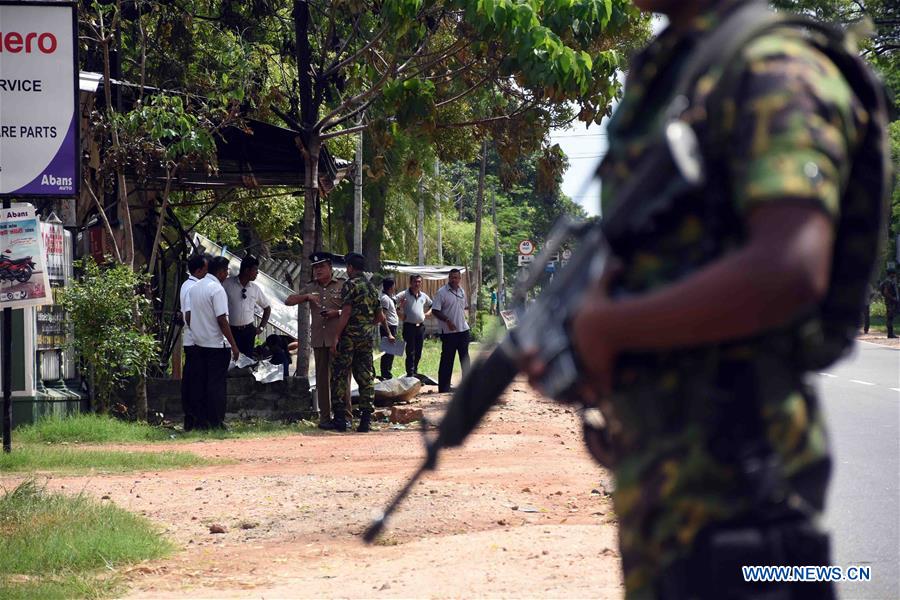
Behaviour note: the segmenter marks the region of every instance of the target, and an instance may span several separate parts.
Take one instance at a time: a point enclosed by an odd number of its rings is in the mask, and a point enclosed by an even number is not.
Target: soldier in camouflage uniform
[[[364,257],[357,253],[348,253],[346,257],[348,279],[344,284],[341,292],[342,306],[338,332],[338,339],[332,349],[332,401],[335,417],[333,423],[337,431],[345,431],[350,424],[344,420],[343,412],[338,409],[345,405],[346,389],[351,371],[359,387],[360,422],[357,431],[369,432],[374,399],[373,366],[373,328],[381,313],[379,294],[376,289],[363,275]]]
[[[792,323],[823,296],[828,288],[835,216],[847,207],[841,195],[868,115],[837,67],[798,32],[786,27],[764,34],[743,47],[736,93],[724,100],[722,123],[709,123],[706,102],[725,66],[715,65],[693,85],[683,118],[703,141],[714,138],[713,126],[726,134],[714,151],[720,163],[710,176],[721,178],[726,192],[712,200],[710,193],[681,198],[648,234],[612,242],[612,250],[622,263],[617,275],[595,290],[571,323],[574,345],[592,382],[586,403],[600,408],[606,422],[602,435],[586,426],[586,439],[593,454],[615,472],[617,487],[613,497],[620,528],[620,542],[627,598],[754,598],[775,592],[778,598],[832,598],[831,584],[745,584],[740,573],[741,564],[830,565],[827,537],[812,524],[823,507],[831,465],[826,433],[816,395],[792,360]],[[741,3],[737,0],[634,0],[640,8],[668,14],[671,25],[632,62],[624,96],[609,126],[609,153],[600,168],[605,215],[619,188],[626,184],[671,101],[672,88],[693,46]]]
[[[896,338],[893,328],[893,322],[900,303],[900,287],[898,287],[896,268],[890,266],[887,271],[887,276],[880,284],[879,289],[884,301],[887,333],[887,338]]]

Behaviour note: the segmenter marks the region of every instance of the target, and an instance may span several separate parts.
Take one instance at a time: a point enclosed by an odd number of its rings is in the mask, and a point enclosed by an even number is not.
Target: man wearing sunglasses
[[[231,328],[240,352],[249,357],[253,356],[256,338],[265,328],[268,322],[271,311],[269,300],[255,281],[258,275],[258,259],[248,254],[242,261],[238,275],[229,277],[223,283],[228,299]],[[263,311],[259,327],[255,323],[255,310],[258,305]]]

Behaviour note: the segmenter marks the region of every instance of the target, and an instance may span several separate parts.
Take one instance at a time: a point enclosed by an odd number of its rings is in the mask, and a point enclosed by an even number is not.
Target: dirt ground
[[[438,471],[425,477],[402,505],[379,542],[367,547],[359,537],[371,518],[405,482],[424,456],[421,435],[414,425],[402,430],[383,423],[374,433],[299,435],[263,439],[199,442],[177,447],[203,456],[235,459],[232,465],[163,472],[49,478],[48,487],[72,493],[83,492],[145,516],[160,526],[181,549],[172,557],[135,566],[126,571],[130,598],[459,597],[580,597],[621,598],[622,589],[614,519],[608,494],[609,480],[582,449],[578,417],[567,408],[538,398],[523,381],[517,381],[464,447],[442,454]],[[414,401],[432,422],[438,421],[448,398],[428,387]],[[172,450],[172,445],[127,448],[156,451]],[[224,526],[225,533],[210,533],[211,524]]]

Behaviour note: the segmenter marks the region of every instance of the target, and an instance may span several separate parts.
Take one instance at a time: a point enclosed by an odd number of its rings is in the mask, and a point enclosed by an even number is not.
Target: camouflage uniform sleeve
[[[760,205],[784,199],[810,201],[834,218],[839,214],[841,195],[847,182],[861,122],[867,116],[840,71],[827,57],[797,34],[784,32],[764,36],[749,45],[744,54],[746,67],[735,103],[737,107],[730,147],[732,192],[739,212],[745,215]]]
[[[356,295],[355,292],[355,286],[351,280],[347,280],[342,284],[341,295],[341,304],[345,305],[349,304],[353,306]]]

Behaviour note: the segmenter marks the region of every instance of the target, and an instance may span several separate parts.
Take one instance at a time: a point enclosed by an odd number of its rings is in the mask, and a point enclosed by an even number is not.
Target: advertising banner
[[[0,209],[0,308],[13,308],[49,304],[53,302],[45,258],[41,228],[33,206],[25,204],[19,204],[9,209]]]
[[[61,3],[31,3],[7,4],[0,2],[0,196],[73,196],[77,194],[79,181],[78,173],[79,155],[78,149],[79,127],[76,78],[75,6]]]

